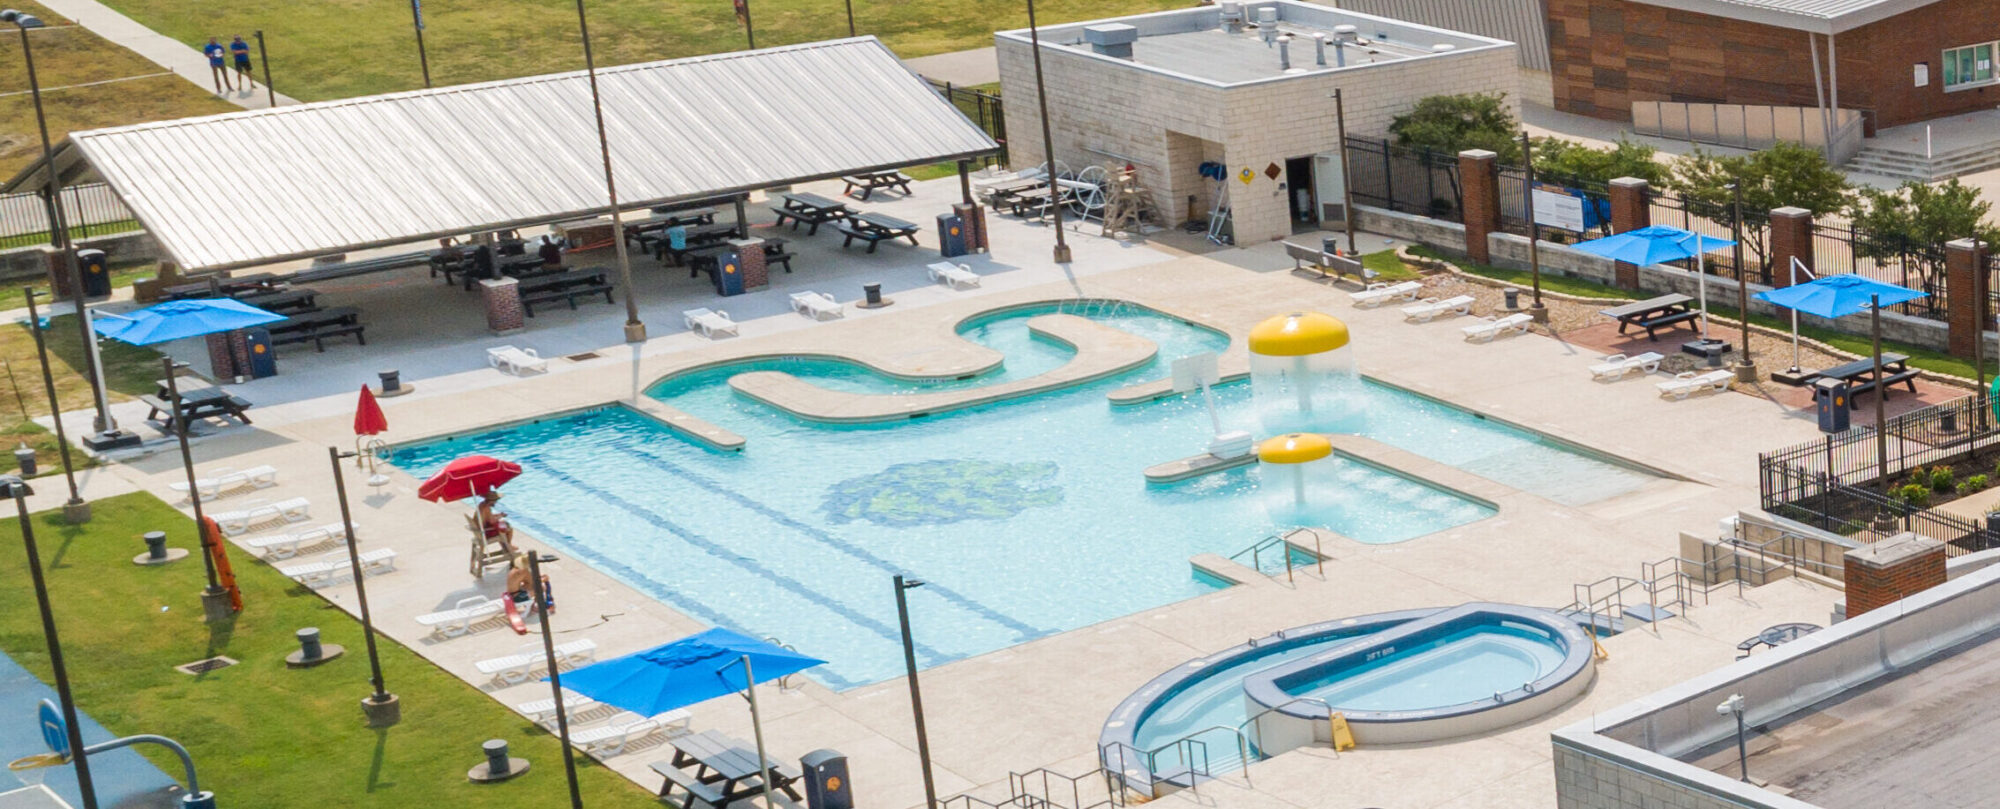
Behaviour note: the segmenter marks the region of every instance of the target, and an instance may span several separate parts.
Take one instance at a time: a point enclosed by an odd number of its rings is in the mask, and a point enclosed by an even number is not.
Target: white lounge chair
[[[316,586],[332,582],[351,571],[351,564],[346,551],[334,551],[323,555],[314,561],[282,566],[277,569],[281,574],[308,586]],[[393,549],[381,548],[359,553],[362,574],[385,573],[394,570],[396,553]]]
[[[555,702],[553,698],[544,698],[516,704],[516,709],[531,718],[535,723],[546,725],[555,722]],[[575,715],[593,708],[600,704],[594,699],[565,689],[564,694],[563,706],[571,722],[576,722]]]
[[[1491,341],[1501,334],[1510,331],[1521,334],[1526,334],[1533,319],[1532,316],[1524,313],[1517,313],[1508,316],[1468,326],[1462,328],[1465,339],[1469,341]]]
[[[540,641],[525,643],[516,653],[501,657],[477,662],[475,666],[479,672],[506,684],[517,684],[526,681],[535,667],[544,662],[544,653]],[[555,649],[557,665],[567,664],[572,667],[592,660],[596,647],[595,642],[587,638],[556,645]]]
[[[1449,312],[1459,316],[1469,314],[1475,299],[1467,294],[1444,299],[1427,298],[1415,305],[1402,308],[1402,312],[1407,320],[1420,323],[1427,322],[1442,314]]]
[[[547,360],[541,358],[534,349],[508,345],[486,350],[489,366],[507,373],[518,376],[530,371],[547,372]]]
[[[1664,356],[1653,352],[1646,352],[1638,355],[1613,354],[1604,357],[1602,361],[1589,367],[1593,378],[1615,381],[1621,379],[1632,371],[1637,370],[1645,374],[1656,372]]]
[[[1662,396],[1671,397],[1676,400],[1683,400],[1694,393],[1710,389],[1717,391],[1727,391],[1736,377],[1732,370],[1716,370],[1703,373],[1685,372],[1678,375],[1672,380],[1661,382],[1657,386]]]
[[[313,547],[324,543],[346,539],[345,526],[341,523],[331,523],[299,531],[246,540],[244,545],[263,554],[268,560],[281,560],[293,557],[303,548]]]
[[[1353,305],[1359,308],[1372,308],[1394,299],[1400,298],[1407,301],[1414,301],[1422,287],[1421,283],[1414,281],[1405,281],[1397,283],[1378,282],[1369,284],[1364,290],[1349,294]]]
[[[569,738],[571,743],[600,758],[618,755],[628,743],[644,739],[664,729],[671,735],[687,734],[689,718],[685,711],[676,709],[655,717],[643,717],[630,711],[617,713],[604,725],[571,731]],[[679,715],[678,721],[671,719],[675,714]]]
[[[417,616],[415,620],[421,625],[430,628],[432,635],[441,638],[449,638],[469,633],[473,624],[502,612],[503,605],[500,599],[477,596],[459,600],[453,608]]]
[[[971,271],[969,265],[946,262],[940,262],[927,265],[928,275],[933,282],[942,283],[954,289],[981,286],[981,277]]]
[[[267,465],[262,465],[239,471],[224,467],[212,471],[213,477],[196,479],[194,488],[203,501],[215,500],[225,492],[241,488],[265,488],[276,484],[277,468]],[[185,496],[189,490],[188,483],[168,483],[170,489]]]
[[[737,325],[725,311],[697,308],[683,312],[686,327],[712,339],[718,334],[737,335]]]
[[[309,512],[310,504],[307,499],[295,497],[269,504],[252,504],[242,509],[208,514],[215,520],[225,535],[233,536],[246,532],[253,526],[280,521],[290,523],[305,521],[310,518]]]
[[[844,305],[836,301],[832,296],[812,291],[790,293],[791,308],[797,313],[818,320],[826,320],[844,317]]]

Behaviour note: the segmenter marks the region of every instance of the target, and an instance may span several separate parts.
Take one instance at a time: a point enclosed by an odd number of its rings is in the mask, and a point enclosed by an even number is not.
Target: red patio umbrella
[[[518,476],[522,470],[518,464],[482,455],[470,455],[454,460],[420,486],[418,496],[422,499],[435,502],[452,502],[483,494]]]
[[[372,391],[367,385],[362,384],[354,420],[354,430],[358,436],[374,436],[387,430],[386,418]]]

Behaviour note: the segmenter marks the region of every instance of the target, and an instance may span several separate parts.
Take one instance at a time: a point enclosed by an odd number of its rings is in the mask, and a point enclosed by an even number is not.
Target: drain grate
[[[594,351],[565,355],[564,359],[574,362],[580,362],[600,358],[600,354]]]
[[[189,663],[175,666],[175,670],[185,674],[196,675],[236,665],[240,662],[222,655]]]

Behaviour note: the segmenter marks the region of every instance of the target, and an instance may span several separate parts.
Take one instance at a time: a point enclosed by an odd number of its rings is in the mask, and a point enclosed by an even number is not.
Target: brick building
[[[1381,136],[1392,120],[1424,96],[1458,93],[1505,93],[1512,104],[1518,97],[1517,48],[1509,42],[1287,0],[1210,6],[1039,29],[1056,158],[1068,168],[1132,166],[1169,222],[1207,218],[1218,193],[1226,193],[1235,240],[1248,245],[1345,220],[1332,91],[1342,89],[1349,134]],[[1001,82],[1007,103],[1010,158],[1017,168],[1044,162],[1029,31],[996,33]],[[1223,164],[1227,179],[1204,177],[1198,168],[1203,163]],[[1335,39],[1349,25],[1349,40]]]
[[[1870,135],[1874,129],[2000,106],[2000,76],[1993,61],[2000,46],[2000,2],[1989,0],[1546,0],[1555,106],[1560,110],[1614,120],[1630,120],[1633,102],[1660,101],[1849,109],[1861,111]]]

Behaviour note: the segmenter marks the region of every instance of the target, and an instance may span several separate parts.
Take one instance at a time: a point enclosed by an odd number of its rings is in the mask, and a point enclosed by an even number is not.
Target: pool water
[[[888,378],[843,360],[762,360],[682,375],[653,386],[648,395],[746,437],[744,452],[720,453],[687,441],[636,411],[614,407],[398,449],[394,462],[422,477],[462,454],[483,453],[522,462],[524,475],[507,486],[503,509],[533,535],[701,621],[784,642],[830,662],[809,674],[838,689],[898,676],[903,670],[890,576],[901,573],[926,583],[909,594],[919,665],[931,666],[1173,602],[1213,590],[1190,572],[1189,557],[1204,552],[1232,554],[1279,530],[1255,496],[1259,473],[1253,466],[1170,486],[1148,486],[1140,472],[1149,465],[1199,453],[1213,432],[1198,396],[1115,408],[1104,397],[1112,389],[1165,376],[1171,359],[1226,347],[1227,337],[1138,307],[1090,304],[1066,310],[1155,341],[1160,355],[1142,368],[1079,386],[916,420],[869,425],[807,423],[731,391],[726,378],[748,370],[783,370],[836,390],[887,393],[982,385],[1040,374],[1069,360],[1071,348],[1030,334],[1025,321],[1055,307],[1016,310],[969,322],[961,334],[1006,355],[1004,366],[971,379],[927,381]],[[1644,483],[1647,476],[1545,442],[1536,436],[1389,388],[1372,386],[1368,434],[1426,457],[1488,469],[1508,484],[1543,479],[1565,495],[1622,491]],[[1334,460],[1342,485],[1315,498],[1310,521],[1365,543],[1399,542],[1490,516],[1491,507],[1356,461]],[[1247,384],[1217,388],[1225,426],[1250,424]],[[1549,469],[1544,479],[1520,473],[1523,466]]]
[[[1568,652],[1560,643],[1541,632],[1504,623],[1470,627],[1384,656],[1352,668],[1330,672],[1315,680],[1285,690],[1296,696],[1320,699],[1336,710],[1361,711],[1412,711],[1439,708],[1492,699],[1495,694],[1511,691],[1551,673],[1565,661]]]

